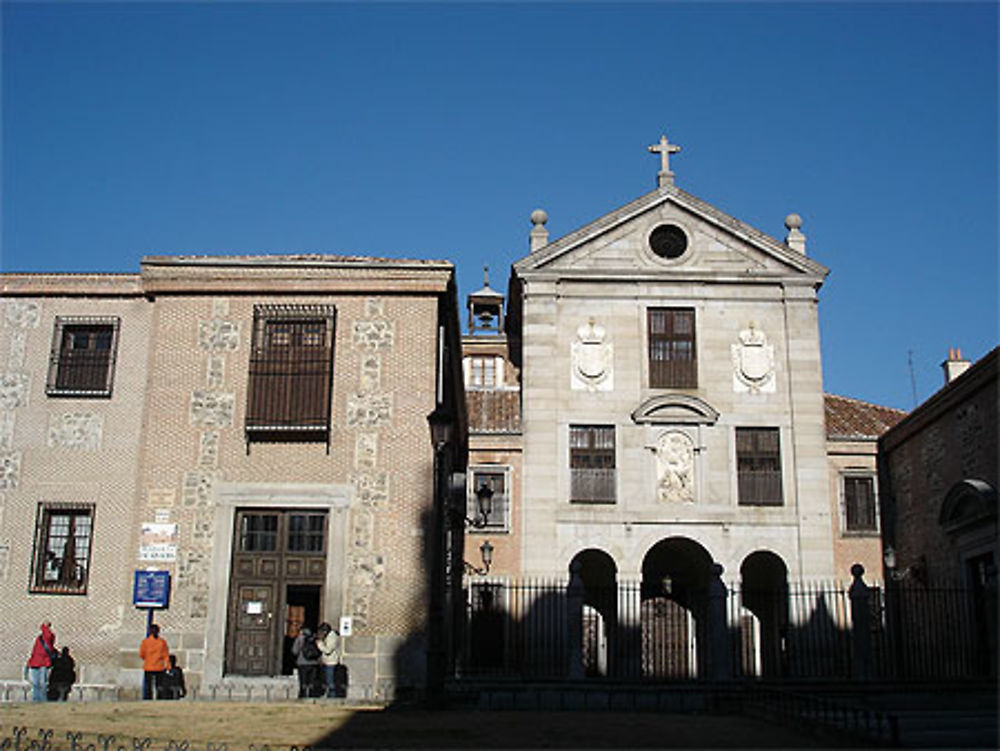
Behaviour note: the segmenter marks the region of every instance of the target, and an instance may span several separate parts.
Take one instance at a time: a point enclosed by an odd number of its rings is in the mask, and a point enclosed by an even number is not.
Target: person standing
[[[321,653],[321,661],[324,679],[326,698],[333,698],[339,695],[336,680],[338,676],[337,668],[340,662],[340,638],[338,632],[331,627],[329,623],[324,622],[317,628],[317,645]]]
[[[184,674],[182,668],[176,664],[176,656],[171,654],[169,657],[170,668],[163,674],[163,694],[160,698],[171,700],[177,700],[186,696],[186,687]]]
[[[308,698],[313,696],[319,671],[321,653],[311,630],[307,627],[302,627],[292,646],[292,653],[295,655],[299,681],[299,698]]]
[[[63,646],[60,653],[54,658],[49,677],[49,700],[57,700],[66,701],[73,685],[76,680],[75,662],[67,646]]]
[[[143,662],[144,677],[143,684],[143,700],[156,699],[162,690],[162,680],[164,673],[170,667],[168,645],[164,639],[159,636],[159,625],[151,624],[148,635],[142,642],[139,651],[139,655]]]
[[[40,633],[36,636],[27,665],[28,669],[28,675],[32,688],[32,701],[47,701],[48,678],[53,658],[56,654],[55,645],[55,635],[51,628],[51,621],[45,621],[40,626]]]

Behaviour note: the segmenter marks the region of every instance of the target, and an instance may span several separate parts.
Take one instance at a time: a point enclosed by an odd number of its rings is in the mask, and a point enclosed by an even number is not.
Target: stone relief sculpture
[[[668,431],[661,434],[657,441],[655,451],[657,460],[658,500],[665,502],[694,502],[694,443],[690,437],[680,431]]]
[[[739,332],[737,344],[733,344],[731,348],[734,373],[733,383],[734,393],[775,393],[776,387],[774,372],[774,356],[773,345],[769,344],[765,333],[759,329],[754,321],[750,321],[747,328]]]
[[[588,322],[577,329],[577,340],[571,344],[571,386],[573,390],[604,391],[613,390],[613,345],[605,341],[606,331],[604,327],[596,323],[594,318],[590,318]]]

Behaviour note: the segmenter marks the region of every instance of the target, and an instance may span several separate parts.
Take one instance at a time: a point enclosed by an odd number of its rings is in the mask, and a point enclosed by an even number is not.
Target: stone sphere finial
[[[802,225],[802,217],[796,213],[791,213],[785,217],[784,224],[788,230],[799,230]]]
[[[720,576],[724,573],[724,569],[723,565],[717,562],[713,562],[710,568],[711,574],[714,576]]]
[[[861,564],[856,563],[851,566],[850,572],[853,577],[857,578],[861,577],[865,573],[865,569]]]
[[[537,226],[546,224],[548,219],[547,213],[542,209],[536,209],[530,214],[530,219],[533,224]]]

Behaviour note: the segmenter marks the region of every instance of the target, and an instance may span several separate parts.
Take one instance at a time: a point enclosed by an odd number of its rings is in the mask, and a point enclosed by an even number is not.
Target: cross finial
[[[665,187],[673,184],[674,173],[669,169],[669,155],[680,151],[681,147],[675,144],[670,144],[666,135],[661,135],[659,143],[647,147],[650,153],[659,153],[661,158],[661,168],[658,174],[658,183],[659,187]]]
[[[484,266],[483,268],[484,276],[484,287],[489,287],[489,275],[488,266]]]

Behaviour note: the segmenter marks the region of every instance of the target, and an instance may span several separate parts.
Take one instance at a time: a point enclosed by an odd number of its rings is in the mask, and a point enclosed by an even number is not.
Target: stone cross
[[[649,152],[654,153],[659,153],[661,157],[661,168],[658,174],[658,186],[663,187],[673,184],[674,173],[669,169],[669,155],[680,151],[681,147],[675,144],[669,143],[667,136],[661,135],[659,143],[648,147]]]

